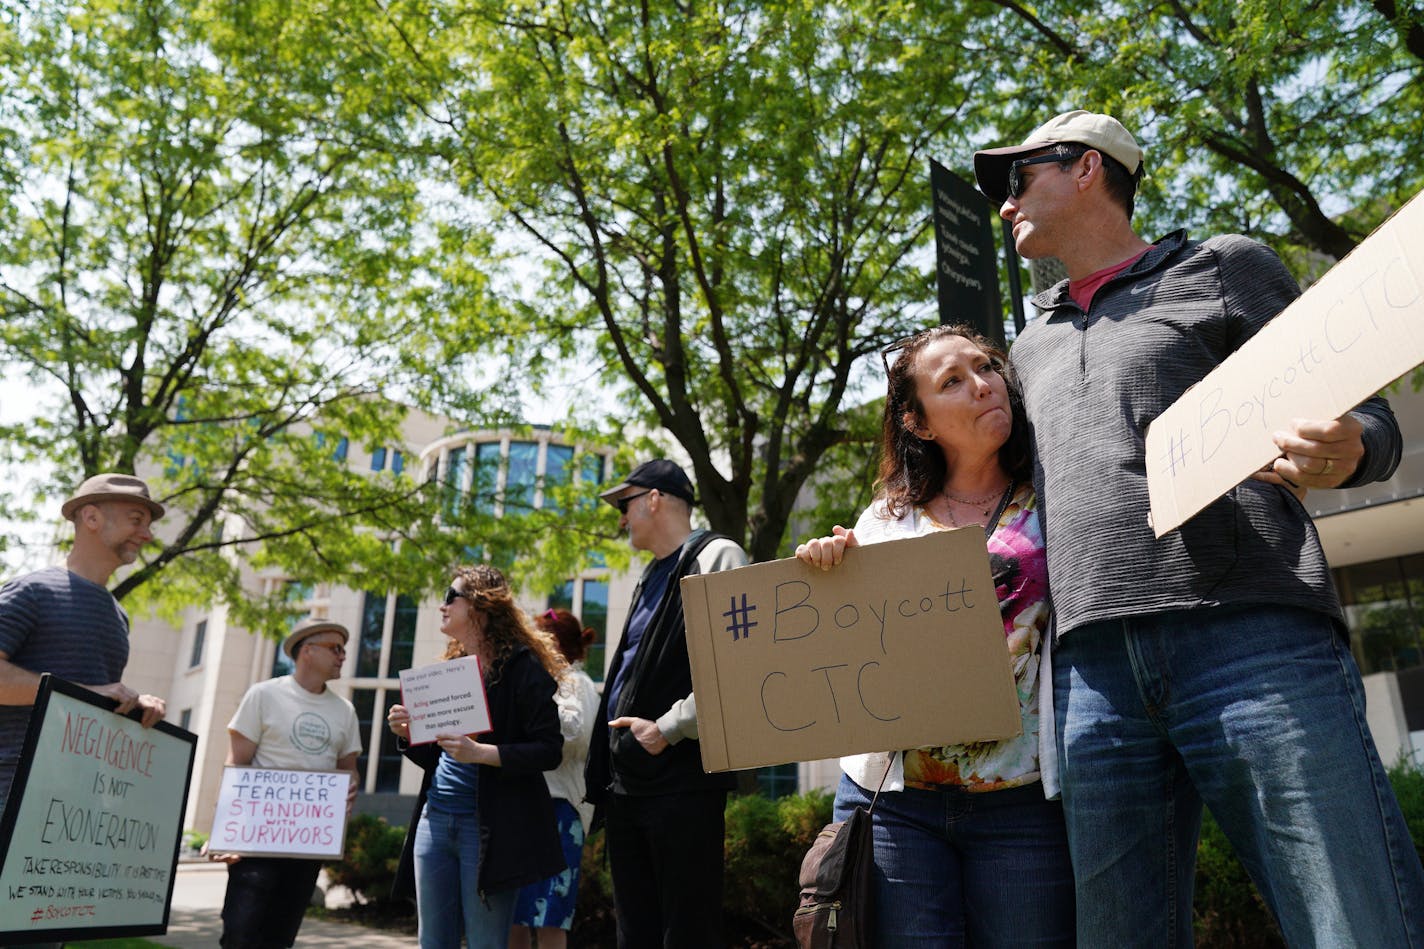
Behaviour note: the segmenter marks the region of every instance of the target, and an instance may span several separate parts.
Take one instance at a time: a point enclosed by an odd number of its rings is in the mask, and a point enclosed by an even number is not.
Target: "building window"
[[[585,627],[593,628],[595,636],[589,646],[584,660],[585,670],[595,682],[603,682],[606,659],[608,592],[608,582],[600,579],[583,579],[576,581],[567,581],[549,594],[547,604],[550,609],[568,609],[578,617]]]
[[[563,507],[557,496],[559,490],[565,488],[571,483],[573,472],[573,447],[548,444],[546,450],[545,472],[543,482],[543,500],[542,507],[547,510],[562,511]]]
[[[390,709],[400,701],[399,688],[378,688],[374,689],[354,689],[350,698],[356,711],[362,751],[358,757],[357,769],[362,789],[377,792],[398,792],[402,757],[396,738],[383,726]],[[375,720],[373,714],[376,708],[382,709],[379,721]]]
[[[1351,644],[1363,673],[1401,670],[1424,665],[1424,553],[1348,566],[1333,571],[1350,630]]]
[[[288,633],[304,617],[311,611],[309,605],[314,593],[313,585],[292,581],[283,581],[281,594],[290,611],[286,626]],[[276,677],[292,674],[295,670],[295,664],[280,647],[280,642],[274,654],[271,676]]]
[[[403,758],[396,739],[387,728],[381,727],[378,731],[380,735],[380,746],[378,750],[374,788],[375,792],[398,792]],[[401,697],[399,689],[383,689],[385,699],[381,723],[385,722],[391,708],[399,702]]]
[[[369,786],[365,779],[372,754],[378,752],[373,742],[379,741],[380,734],[384,729],[372,729],[375,705],[379,689],[353,689],[350,697],[357,716],[359,738],[362,750],[358,756],[357,770],[362,779],[358,790],[366,790]]]
[[[594,681],[603,681],[606,660],[608,597],[608,583],[604,580],[590,580],[582,580],[582,597],[580,617],[585,626],[594,629],[595,637],[589,647],[585,662],[586,669]]]
[[[798,793],[798,766],[794,763],[756,769],[756,775],[760,792],[768,798],[776,799]]]
[[[386,673],[387,678],[396,678],[401,670],[410,668],[412,664],[419,604],[410,596],[400,593],[395,599],[389,652]]]
[[[509,446],[508,461],[504,499],[506,511],[513,510],[521,512],[535,509],[539,444],[535,442],[511,442]]]
[[[179,720],[179,727],[185,730],[190,730],[192,715],[192,708],[181,710]]]
[[[379,446],[372,450],[370,469],[373,471],[381,471],[385,468],[387,457],[387,449],[383,446]]]
[[[398,474],[402,473],[404,465],[404,460],[402,451],[398,449],[394,450],[391,466],[391,470],[394,474]]]
[[[207,621],[203,620],[198,622],[195,628],[192,647],[190,655],[189,668],[196,668],[201,663],[204,649]]]
[[[359,678],[371,678],[379,675],[380,661],[384,638],[387,594],[366,592],[363,597],[363,605],[358,643],[355,676]]]
[[[446,513],[452,516],[458,515],[462,504],[463,492],[464,487],[463,482],[465,466],[465,447],[459,447],[449,450],[445,480],[446,502]]]
[[[475,499],[475,509],[479,514],[486,515],[496,513],[495,501],[499,487],[498,482],[500,459],[500,444],[496,442],[479,443],[475,448],[475,466],[472,479],[471,492]]]

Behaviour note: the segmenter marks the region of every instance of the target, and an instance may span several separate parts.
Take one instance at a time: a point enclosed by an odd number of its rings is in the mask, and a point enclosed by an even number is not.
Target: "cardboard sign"
[[[212,830],[208,843],[209,851],[252,855],[339,859],[343,853],[347,795],[352,775],[343,771],[310,771],[228,766],[224,768]]]
[[[402,703],[410,713],[410,744],[430,743],[440,734],[473,735],[489,731],[492,727],[478,657],[466,656],[400,672]]]
[[[1295,418],[1327,419],[1339,417],[1424,360],[1424,195],[1416,196],[1308,290],[1152,423],[1145,439],[1152,526],[1160,538],[1280,454],[1271,436]]]
[[[150,729],[111,711],[117,702],[47,674],[42,676],[15,778],[0,828],[0,943],[80,940],[165,933],[197,736],[162,721]]]
[[[793,558],[681,580],[703,764],[706,771],[723,771],[868,752],[1006,738],[1020,734],[1020,710],[982,529],[963,529],[850,549],[840,567],[824,572]]]

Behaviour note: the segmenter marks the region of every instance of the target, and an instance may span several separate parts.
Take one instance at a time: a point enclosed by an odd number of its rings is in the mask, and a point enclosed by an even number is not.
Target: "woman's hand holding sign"
[[[812,539],[797,546],[795,553],[796,557],[811,566],[827,570],[842,563],[845,549],[859,546],[853,530],[836,525],[831,536]]]

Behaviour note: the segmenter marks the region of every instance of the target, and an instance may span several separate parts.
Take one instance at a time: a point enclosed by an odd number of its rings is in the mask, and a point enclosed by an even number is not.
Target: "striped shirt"
[[[107,589],[57,565],[17,578],[0,587],[0,650],[12,664],[35,673],[48,672],[80,685],[103,685],[120,680],[129,656],[129,621],[126,613]],[[0,807],[7,798],[24,740],[31,706],[0,706]]]

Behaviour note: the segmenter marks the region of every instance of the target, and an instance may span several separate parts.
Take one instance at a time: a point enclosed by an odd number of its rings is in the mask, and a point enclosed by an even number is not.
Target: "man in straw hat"
[[[1160,539],[1149,523],[1145,456],[1145,427],[1299,295],[1298,284],[1271,250],[1238,234],[1193,241],[1181,230],[1148,244],[1129,223],[1144,154],[1132,134],[1111,116],[1075,111],[1054,117],[1019,145],[975,153],[977,183],[1009,223],[1020,255],[1061,259],[1069,278],[1034,298],[1040,315],[1019,337],[1011,352],[1033,433],[1056,628],[1051,663],[1057,739],[1082,945],[1191,946],[1193,869],[1204,802],[1249,870],[1291,945],[1424,946],[1424,875],[1366,724],[1361,679],[1349,649],[1344,618],[1314,526],[1290,488],[1334,488],[1388,478],[1400,459],[1401,433],[1386,402],[1373,398],[1336,420],[1300,420],[1273,435],[1281,455],[1268,467]],[[1299,373],[1310,372],[1309,351],[1301,350]]]
[[[152,540],[151,523],[164,515],[164,507],[151,499],[146,483],[130,474],[107,473],[88,478],[60,509],[63,516],[74,524],[74,542],[65,566],[50,567],[13,579],[0,588],[0,808],[6,803],[42,672],[48,672],[116,700],[118,714],[141,708],[143,725],[150,726],[164,718],[165,702],[156,696],[142,695],[120,682],[129,654],[129,619],[106,585],[117,568],[135,562],[141,548]]]
[[[357,793],[357,759],[361,749],[357,716],[351,703],[328,688],[326,683],[341,677],[349,633],[343,625],[325,619],[307,618],[294,627],[281,648],[295,663],[294,673],[250,686],[228,726],[230,749],[226,765],[309,771],[349,771],[351,780],[343,796],[348,815]],[[214,853],[209,858],[228,863],[228,881],[222,913],[223,929],[221,944],[226,949],[265,949],[292,946],[314,889],[321,864],[318,859],[247,857]]]

